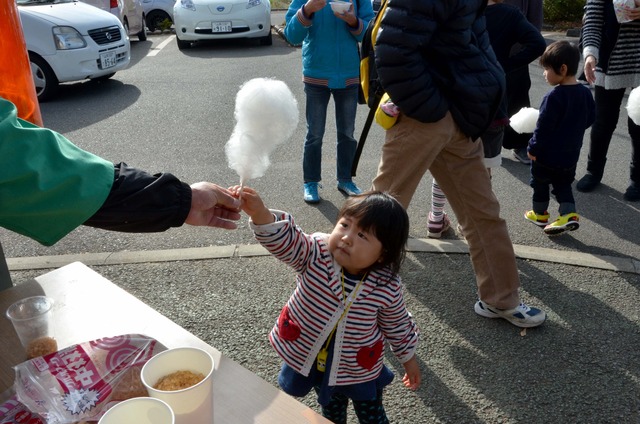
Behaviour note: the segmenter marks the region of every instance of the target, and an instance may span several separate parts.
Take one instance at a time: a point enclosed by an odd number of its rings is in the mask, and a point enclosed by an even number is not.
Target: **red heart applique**
[[[383,344],[380,339],[376,344],[359,349],[356,359],[358,364],[364,368],[369,370],[373,368],[382,354]]]
[[[278,319],[278,333],[281,339],[288,341],[293,341],[297,339],[300,335],[301,330],[298,324],[290,317],[289,313],[288,306],[285,306],[282,311]]]

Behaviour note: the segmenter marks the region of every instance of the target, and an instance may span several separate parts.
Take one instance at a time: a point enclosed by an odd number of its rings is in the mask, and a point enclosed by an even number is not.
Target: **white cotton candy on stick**
[[[630,93],[628,99],[627,108],[628,116],[636,125],[640,125],[640,87],[635,87]]]
[[[539,114],[539,112],[536,108],[526,107],[521,109],[515,114],[510,118],[510,125],[513,129],[515,131],[520,134],[525,133],[533,133],[535,129]]]
[[[250,179],[258,178],[264,175],[270,164],[269,156],[274,149],[290,137],[298,124],[298,112],[297,101],[288,87],[284,82],[269,78],[257,78],[248,81],[243,84],[237,94],[234,114],[236,121],[236,125],[230,139],[226,145],[226,151],[229,167],[235,170],[240,178],[240,182],[242,186]]]

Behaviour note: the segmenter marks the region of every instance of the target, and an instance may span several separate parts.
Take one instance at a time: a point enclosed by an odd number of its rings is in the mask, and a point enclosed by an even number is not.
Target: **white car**
[[[118,18],[126,30],[127,36],[135,36],[141,41],[147,41],[146,18],[144,9],[142,4],[142,0],[79,0],[111,13]]]
[[[168,27],[164,27],[164,25],[170,25],[173,21],[173,11],[175,0],[142,0],[142,5],[145,13],[147,26],[148,30],[152,32],[158,29],[168,29]]]
[[[233,38],[258,38],[262,45],[272,45],[271,20],[271,5],[269,0],[177,0],[174,7],[174,24],[177,42],[179,49],[184,49],[190,47],[192,42],[200,40],[226,39]]]
[[[39,101],[45,101],[55,93],[59,83],[89,79],[108,79],[118,71],[126,68],[130,61],[130,44],[123,27],[119,20],[111,14],[75,0],[17,0],[18,8],[34,81]]]

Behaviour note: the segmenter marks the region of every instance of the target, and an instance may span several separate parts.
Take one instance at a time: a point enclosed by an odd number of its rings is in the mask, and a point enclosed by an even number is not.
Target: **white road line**
[[[175,35],[172,35],[168,37],[161,43],[156,47],[152,47],[151,51],[147,54],[147,57],[155,56],[156,55],[170,42],[175,38]]]

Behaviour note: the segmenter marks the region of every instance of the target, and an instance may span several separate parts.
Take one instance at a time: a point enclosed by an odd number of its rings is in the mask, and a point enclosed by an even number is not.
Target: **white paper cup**
[[[103,415],[97,424],[175,424],[174,413],[167,403],[158,399],[147,397],[140,397],[138,398],[132,398],[118,403],[112,407]]]
[[[55,338],[53,327],[53,299],[45,296],[32,296],[20,300],[11,305],[6,312],[6,316],[10,319],[21,342],[26,351],[29,358],[32,358],[57,351],[57,345]]]
[[[143,367],[141,373],[141,379],[151,397],[163,400],[173,409],[176,424],[213,424],[213,381],[212,376],[214,368],[214,360],[209,353],[201,349],[189,347],[182,347],[167,350],[152,357]],[[158,390],[153,387],[161,378],[178,371],[189,371],[203,374],[206,378],[197,384],[185,389],[173,391]]]
[[[345,1],[341,1],[337,0],[335,1],[330,1],[329,3],[331,8],[333,12],[341,14],[346,13],[351,6],[351,2]]]

